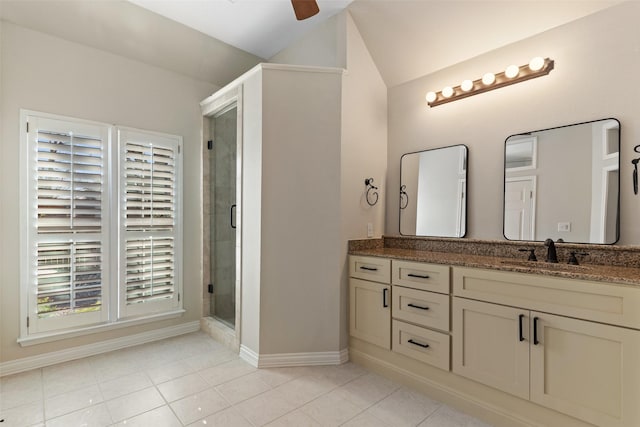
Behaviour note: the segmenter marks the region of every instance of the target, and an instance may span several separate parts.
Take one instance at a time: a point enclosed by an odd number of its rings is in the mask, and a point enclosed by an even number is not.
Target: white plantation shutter
[[[27,311],[21,323],[21,339],[29,340],[83,329],[104,326],[137,316],[173,315],[181,308],[182,224],[181,186],[182,182],[181,137],[125,128],[116,128],[106,124],[36,112],[22,110],[21,169],[21,310]],[[118,136],[117,145],[112,146],[112,133],[115,128]]]
[[[130,231],[139,230],[172,230],[175,224],[176,196],[175,192],[176,178],[176,158],[177,152],[173,149],[155,145],[151,141],[147,144],[139,142],[127,142],[125,146],[125,162],[124,160],[126,203],[125,207],[126,217],[126,229]]]
[[[175,250],[173,238],[150,238],[132,239],[126,240],[126,304],[132,304],[170,298],[174,292],[175,274]]]
[[[108,280],[106,247],[109,227],[105,219],[109,210],[107,192],[108,169],[106,161],[109,143],[109,125],[35,115],[27,116],[29,127],[27,135],[27,216],[35,220],[28,223],[27,256],[30,265],[26,274],[30,291],[28,305],[29,333],[38,333],[100,322],[107,319],[106,305]]]
[[[44,233],[79,231],[99,232],[102,225],[102,202],[104,167],[104,142],[101,138],[65,132],[66,133],[54,132],[44,129],[37,129],[37,165],[38,231]]]
[[[180,137],[130,129],[118,129],[121,204],[120,231],[120,318],[165,311],[179,306],[181,252],[181,226],[178,220],[181,210],[180,198],[181,174]]]

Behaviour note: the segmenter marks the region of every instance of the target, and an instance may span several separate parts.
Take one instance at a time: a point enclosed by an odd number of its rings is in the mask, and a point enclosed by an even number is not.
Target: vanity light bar
[[[428,105],[432,107],[468,97],[492,90],[549,74],[554,67],[554,61],[548,58],[534,57],[529,64],[520,66],[510,65],[502,72],[496,74],[490,73],[485,74],[482,78],[473,81],[469,80],[463,81],[459,86],[451,87],[447,86],[438,92],[427,92],[426,97]]]

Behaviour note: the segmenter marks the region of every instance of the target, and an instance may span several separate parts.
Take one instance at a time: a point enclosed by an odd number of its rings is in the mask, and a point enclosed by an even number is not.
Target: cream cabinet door
[[[527,338],[529,326],[528,311],[520,309],[455,297],[453,301],[452,325],[453,347],[452,368],[455,373],[525,399],[529,399],[529,343]]]
[[[531,400],[545,406],[597,425],[609,427],[619,426],[640,427],[640,331],[541,313],[531,312],[532,337],[535,326],[536,337],[531,344]]]
[[[387,349],[391,349],[391,286],[358,279],[352,278],[349,280],[350,294],[350,335],[363,340],[377,345]]]

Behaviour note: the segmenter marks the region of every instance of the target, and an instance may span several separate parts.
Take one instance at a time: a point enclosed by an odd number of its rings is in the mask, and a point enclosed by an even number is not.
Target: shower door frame
[[[238,349],[241,341],[242,287],[242,214],[243,210],[242,203],[242,170],[243,148],[243,125],[242,84],[222,93],[217,93],[201,103],[203,110],[203,143],[203,209],[202,213],[203,231],[202,251],[203,259],[203,317],[212,319],[230,330],[234,331],[235,339],[230,343],[234,349]],[[211,243],[211,229],[209,216],[211,212],[207,212],[205,208],[209,205],[209,211],[213,209],[210,194],[211,177],[210,170],[210,152],[207,141],[212,140],[213,133],[210,124],[211,119],[225,110],[233,108],[234,103],[236,108],[236,186],[235,255],[235,329],[231,328],[223,322],[212,317],[210,299],[211,295],[208,291],[208,286],[211,282],[211,270],[210,257],[212,248]]]

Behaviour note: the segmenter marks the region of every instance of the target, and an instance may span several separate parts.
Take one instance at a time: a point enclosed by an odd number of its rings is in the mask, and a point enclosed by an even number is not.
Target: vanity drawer
[[[640,287],[627,286],[608,283],[545,276],[536,274],[516,273],[460,267],[453,267],[453,295],[462,297],[567,316],[604,323],[640,329]]]
[[[450,296],[446,295],[397,286],[393,286],[392,295],[392,317],[401,320],[419,325],[447,331],[450,329]]]
[[[450,370],[450,335],[443,333],[434,331],[405,323],[397,320],[393,320],[392,325],[392,351],[396,352],[420,361],[437,367],[446,370]]]
[[[449,294],[450,290],[450,267],[443,265],[393,260],[392,265],[392,285],[399,285],[411,288]]]
[[[390,259],[374,257],[354,256],[353,255],[349,257],[349,276],[356,278],[384,283],[390,283],[390,271],[391,263]]]

